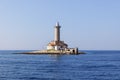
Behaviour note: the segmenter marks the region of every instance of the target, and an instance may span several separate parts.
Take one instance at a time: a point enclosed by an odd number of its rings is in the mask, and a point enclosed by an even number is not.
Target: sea
[[[82,50],[87,54],[73,55],[41,55],[19,54],[19,53],[28,51],[32,51],[30,50],[0,50],[0,80],[120,80],[120,51],[114,50]]]

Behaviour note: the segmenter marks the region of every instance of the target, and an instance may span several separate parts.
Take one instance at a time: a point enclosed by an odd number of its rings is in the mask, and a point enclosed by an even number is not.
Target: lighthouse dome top
[[[56,21],[56,26],[60,26],[58,21],[57,23]]]

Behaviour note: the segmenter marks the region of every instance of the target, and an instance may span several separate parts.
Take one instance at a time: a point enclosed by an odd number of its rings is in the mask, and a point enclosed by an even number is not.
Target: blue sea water
[[[1,50],[0,53],[0,80],[120,80],[120,51],[86,51],[85,50],[86,54],[74,55],[37,55],[19,54],[15,54],[13,53],[25,52],[22,50]]]

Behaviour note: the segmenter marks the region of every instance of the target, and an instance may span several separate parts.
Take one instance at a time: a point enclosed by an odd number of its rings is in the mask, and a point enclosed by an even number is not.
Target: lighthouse
[[[60,31],[61,25],[60,27],[59,22],[57,22],[54,28],[54,40],[49,43],[48,42],[47,49],[48,50],[63,50],[67,49],[68,45],[65,43],[63,42],[65,41],[61,41],[60,38]]]
[[[78,48],[68,48],[68,45],[63,41],[61,41],[60,36],[60,31],[61,25],[60,27],[59,23],[58,21],[54,27],[54,39],[50,42],[47,44],[47,49],[43,50],[41,50],[30,52],[25,52],[28,54],[82,54],[85,52],[79,52]],[[52,33],[52,32],[51,31],[51,33]]]

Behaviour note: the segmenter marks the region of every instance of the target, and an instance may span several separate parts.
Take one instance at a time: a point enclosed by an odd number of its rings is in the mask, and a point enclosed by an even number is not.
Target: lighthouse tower
[[[49,43],[48,42],[47,49],[48,50],[64,50],[69,46],[65,43],[63,42],[65,41],[61,41],[60,38],[60,31],[61,25],[60,27],[59,22],[57,22],[54,29],[54,40]]]
[[[55,26],[55,37],[54,41],[58,41],[56,42],[60,41],[60,26],[58,21]]]

